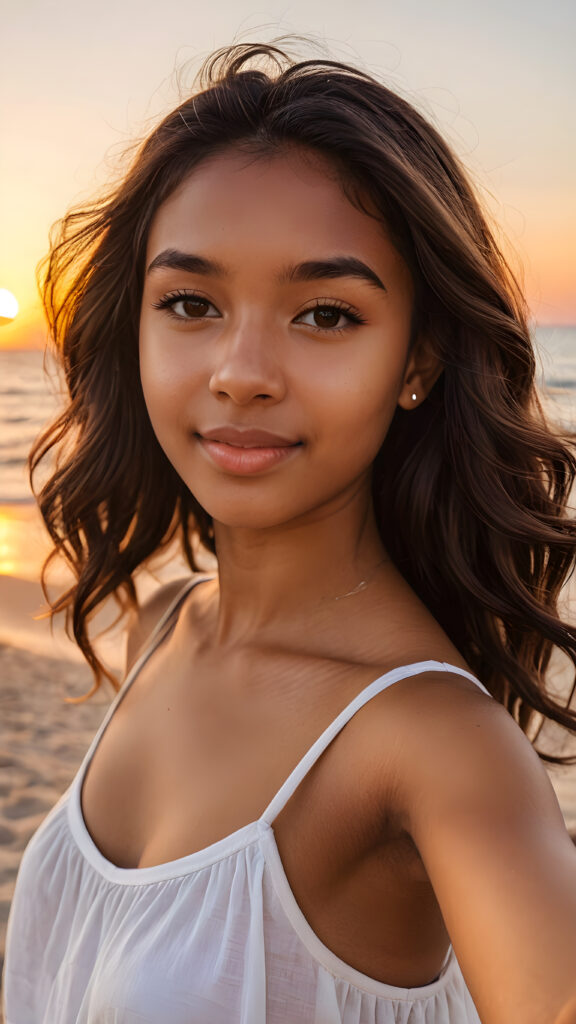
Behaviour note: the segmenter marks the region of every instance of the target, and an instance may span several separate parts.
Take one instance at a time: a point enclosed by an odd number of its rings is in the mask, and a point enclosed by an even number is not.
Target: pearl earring
[[[412,393],[411,398],[414,401],[418,400],[417,399],[417,395],[416,393]]]

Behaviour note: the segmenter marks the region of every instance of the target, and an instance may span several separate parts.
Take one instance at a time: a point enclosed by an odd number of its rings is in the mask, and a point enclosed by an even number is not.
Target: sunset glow
[[[61,19],[45,17],[40,30],[30,35],[26,4],[13,10],[0,71],[0,83],[14,99],[3,111],[2,146],[0,284],[18,298],[20,310],[16,318],[1,312],[0,348],[44,348],[47,334],[36,282],[36,270],[46,254],[51,226],[73,205],[89,202],[122,174],[122,152],[143,136],[190,89],[202,59],[215,47],[243,39],[271,39],[286,32],[307,36],[330,56],[361,65],[417,105],[451,143],[478,185],[493,222],[501,227],[501,243],[525,289],[532,317],[541,324],[576,324],[576,204],[573,197],[576,136],[573,130],[573,16],[559,0],[551,0],[545,8],[512,0],[506,5],[454,5],[449,18],[438,18],[435,8],[419,0],[385,9],[361,0],[352,21],[347,5],[318,0],[315,4],[294,0],[266,25],[239,0],[222,0],[208,17],[190,22],[183,0],[167,0],[159,24],[139,20],[136,30],[130,7],[101,0],[99,24],[91,24],[91,46],[86,46],[86,19],[70,0],[56,0]],[[470,39],[475,39],[475,59],[471,60]],[[301,56],[313,56],[302,43]],[[33,119],[34,131],[22,130]]]
[[[22,304],[20,311],[14,319],[4,321],[0,328],[0,349],[44,349],[47,341],[47,329],[40,304],[37,299],[31,299],[28,305]]]
[[[19,305],[17,299],[11,292],[4,288],[0,288],[0,325],[3,325],[14,320],[18,313],[19,309]]]

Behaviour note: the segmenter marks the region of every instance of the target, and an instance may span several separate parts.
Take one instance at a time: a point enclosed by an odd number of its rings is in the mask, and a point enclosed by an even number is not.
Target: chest
[[[83,784],[82,805],[86,826],[103,855],[117,866],[145,868],[199,852],[260,818],[302,757],[336,715],[374,676],[374,669],[337,670],[327,665],[315,665],[315,693],[309,693],[310,665],[292,662],[277,664],[271,693],[270,666],[252,664],[249,679],[231,666],[195,665],[193,685],[186,685],[185,677],[170,673],[169,658],[160,677],[143,676],[142,685],[127,694],[105,731]],[[305,917],[326,945],[373,977],[419,985],[438,973],[448,944],[439,912],[416,851],[407,838],[396,835],[376,796],[370,753],[363,747],[361,715],[351,721],[304,776],[273,823],[283,873]]]
[[[153,672],[144,672],[117,708],[101,738],[84,780],[81,800],[86,823],[103,853],[113,862],[123,867],[142,867],[183,856],[206,847],[250,822],[258,820],[298,763],[353,694],[362,688],[363,673],[350,673],[346,686],[326,700],[331,684],[329,667],[316,668],[315,691],[309,692],[310,666],[290,659],[271,666],[256,660],[249,666],[195,662],[193,673],[181,672],[176,659],[159,658]],[[296,789],[281,818],[287,827],[297,806],[313,821],[323,818],[323,827],[316,844],[320,856],[337,837],[342,850],[341,828],[336,835],[329,822],[351,821],[350,833],[357,837],[367,832],[368,794],[363,805],[352,782],[359,751],[349,742],[346,761],[339,754],[344,734],[318,760]]]

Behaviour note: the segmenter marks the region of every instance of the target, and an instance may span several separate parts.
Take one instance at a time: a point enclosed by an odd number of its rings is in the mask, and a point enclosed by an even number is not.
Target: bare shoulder
[[[393,745],[386,793],[392,792],[397,823],[412,838],[433,888],[460,965],[482,1020],[492,1024],[548,1021],[573,992],[576,949],[576,853],[568,835],[552,786],[537,754],[510,714],[471,682],[439,672],[405,680],[385,692],[377,714],[382,733]],[[538,985],[533,990],[527,981],[538,978]]]
[[[190,577],[182,577],[164,584],[160,584],[157,589],[131,612],[127,627],[126,668],[126,673],[130,670],[148,641],[153,630],[173,603],[190,583]]]
[[[398,786],[409,817],[419,816],[423,798],[429,807],[452,801],[478,805],[485,798],[493,806],[521,796],[522,788],[528,786],[532,801],[541,801],[549,807],[551,787],[540,760],[528,738],[500,703],[467,678],[450,673],[430,672],[398,683],[390,689],[385,709],[382,702],[381,713],[386,715],[388,729],[393,729],[403,740],[397,744],[397,765],[402,781]]]
[[[507,710],[471,681],[452,673],[432,672],[396,683],[381,704],[377,717],[386,720],[386,733],[395,735],[394,756],[390,766],[394,776],[394,789],[406,830],[418,841],[429,829],[434,831],[440,817],[457,817],[461,824],[466,818],[476,823],[491,821],[494,827],[506,821],[528,829],[536,822],[540,828],[545,820],[553,829],[563,822],[548,776],[534,748]],[[376,720],[369,728],[378,728]]]
[[[406,679],[384,692],[375,716],[365,727],[370,730],[369,745],[373,751],[378,727],[389,746],[386,759],[385,800],[393,793],[395,817],[402,829],[411,836],[423,859],[454,829],[458,837],[443,854],[447,863],[456,855],[460,839],[475,837],[482,847],[485,837],[492,843],[495,834],[503,845],[513,834],[521,845],[530,845],[544,836],[563,845],[568,838],[559,804],[542,763],[528,738],[500,703],[464,677],[439,672]]]

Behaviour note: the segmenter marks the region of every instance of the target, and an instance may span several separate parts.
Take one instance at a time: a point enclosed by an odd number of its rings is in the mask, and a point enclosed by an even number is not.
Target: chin
[[[265,502],[261,496],[252,496],[242,501],[226,500],[203,500],[195,493],[196,499],[211,517],[215,528],[240,530],[261,531],[278,529],[299,520],[303,521],[316,511],[315,507],[296,507],[285,501]]]
[[[246,495],[237,500],[231,497],[226,498],[203,495],[197,490],[190,489],[195,499],[212,519],[215,526],[234,529],[262,530],[281,526],[292,518],[285,501],[279,507],[278,502],[268,503],[262,500],[262,496]]]

